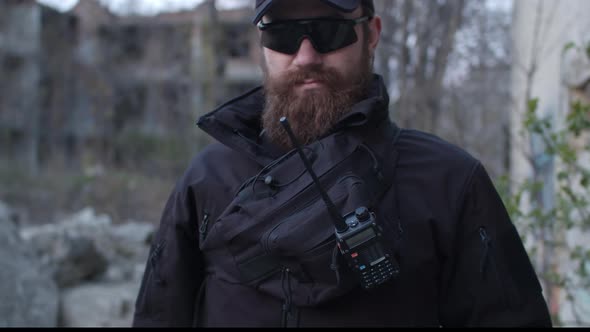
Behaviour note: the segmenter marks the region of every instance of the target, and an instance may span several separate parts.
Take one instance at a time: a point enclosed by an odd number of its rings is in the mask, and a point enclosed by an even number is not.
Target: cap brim
[[[323,1],[327,4],[341,11],[348,12],[353,12],[359,5],[360,7],[360,0],[321,0]]]
[[[272,4],[273,0],[265,0],[256,10],[256,15],[254,18],[253,23],[256,24],[258,23],[270,8],[270,7]]]
[[[321,0],[331,6],[341,11],[348,12],[352,12],[360,5],[361,1],[359,0]],[[256,10],[256,15],[253,20],[253,24],[257,24],[268,11],[273,3],[273,0],[265,0]]]

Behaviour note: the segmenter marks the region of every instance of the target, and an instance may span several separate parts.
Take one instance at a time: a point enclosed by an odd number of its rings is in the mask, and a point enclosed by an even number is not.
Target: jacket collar
[[[250,158],[262,165],[266,165],[281,156],[281,152],[269,142],[263,139],[261,133],[262,129],[260,119],[264,103],[264,96],[262,87],[257,87],[249,92],[226,103],[199,119],[197,125],[204,131],[221,143],[239,152],[244,153]],[[385,121],[389,116],[389,98],[386,87],[381,76],[375,73],[367,98],[353,106],[352,111],[346,114],[337,124],[332,132],[341,131],[351,127],[361,127],[370,122],[376,122]]]

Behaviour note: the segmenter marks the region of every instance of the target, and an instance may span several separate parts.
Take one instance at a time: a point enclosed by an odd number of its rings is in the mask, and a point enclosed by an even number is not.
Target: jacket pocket
[[[166,284],[165,280],[163,278],[160,270],[161,264],[160,260],[166,243],[162,241],[155,245],[148,258],[146,266],[146,269],[136,303],[136,313],[143,316],[150,315],[157,315],[158,313],[163,311],[155,300],[162,298],[157,295],[161,293]]]
[[[506,308],[514,308],[518,307],[520,300],[519,293],[510,275],[510,271],[507,270],[501,256],[498,255],[498,251],[495,245],[496,241],[491,236],[485,227],[479,227],[479,235],[481,243],[481,255],[479,267],[479,271],[484,285],[486,287],[485,292],[489,292],[493,295],[500,296],[502,305]]]

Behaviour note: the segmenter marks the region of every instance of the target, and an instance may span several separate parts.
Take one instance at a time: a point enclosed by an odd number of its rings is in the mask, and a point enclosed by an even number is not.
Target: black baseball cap
[[[321,0],[329,5],[334,7],[341,11],[346,12],[353,12],[360,5],[361,5],[371,10],[371,12],[374,12],[374,7],[373,0]],[[261,19],[268,11],[271,8],[272,4],[277,2],[277,0],[256,0],[255,12],[255,16],[253,22],[256,25]]]

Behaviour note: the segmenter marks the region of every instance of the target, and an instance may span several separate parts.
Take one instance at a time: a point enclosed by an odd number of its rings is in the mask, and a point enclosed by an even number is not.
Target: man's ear
[[[377,47],[379,43],[382,29],[382,21],[380,17],[378,16],[374,16],[372,20],[369,23],[369,47],[372,53],[374,52]]]

